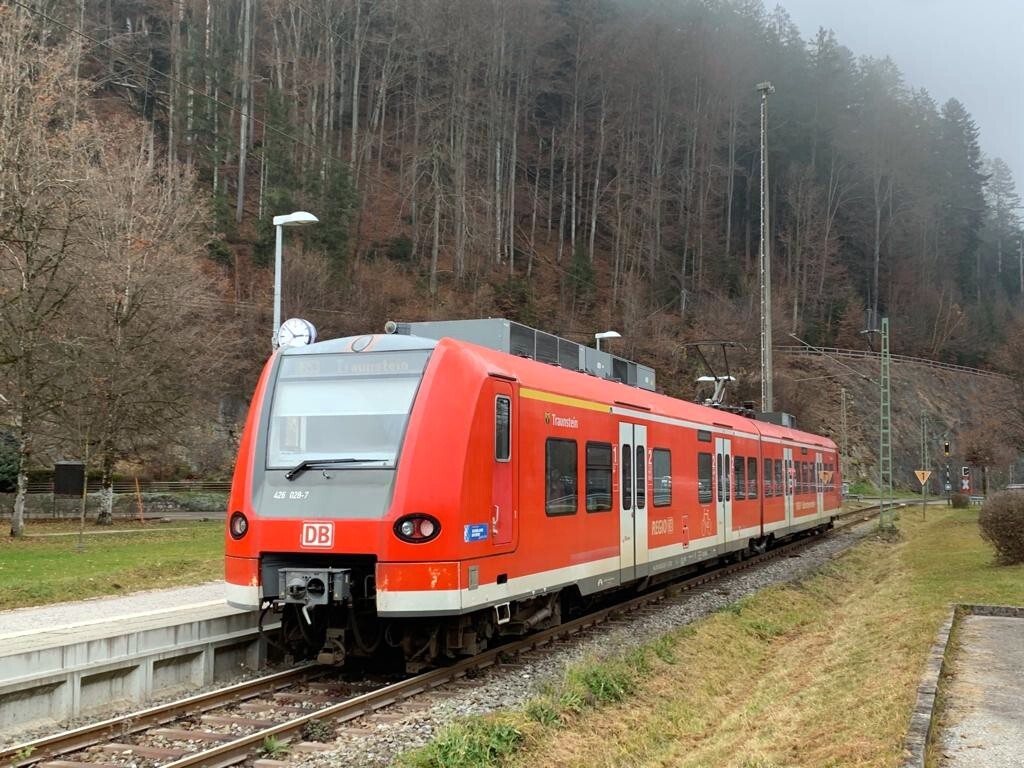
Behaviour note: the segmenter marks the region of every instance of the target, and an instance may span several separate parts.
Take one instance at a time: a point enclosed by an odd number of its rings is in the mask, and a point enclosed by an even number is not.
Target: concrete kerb
[[[46,721],[52,722],[110,708],[121,703],[143,703],[154,696],[209,684],[232,677],[241,665],[254,670],[264,665],[266,648],[257,630],[259,612],[241,612],[225,608],[222,612],[207,607],[205,616],[167,621],[169,616],[143,617],[140,626],[125,627],[121,635],[101,636],[71,632],[69,637],[34,648],[31,635],[14,637],[0,656],[0,732]],[[275,629],[275,622],[264,629]]]
[[[952,630],[960,619],[966,615],[993,616],[1024,618],[1024,607],[969,604],[957,604],[951,607],[949,615],[940,628],[930,650],[925,669],[917,689],[917,696],[904,745],[905,757],[899,768],[925,768],[928,747],[934,728],[935,712],[939,683],[946,671],[947,655]]]

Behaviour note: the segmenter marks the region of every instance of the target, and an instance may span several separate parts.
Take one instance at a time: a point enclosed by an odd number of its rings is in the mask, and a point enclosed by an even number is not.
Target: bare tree
[[[85,419],[93,456],[102,470],[100,522],[110,521],[115,463],[138,448],[139,437],[173,439],[173,431],[196,401],[211,400],[211,393],[201,391],[228,346],[222,328],[210,312],[213,285],[200,269],[206,223],[190,177],[183,171],[157,163],[144,132],[128,125],[109,129],[98,151],[98,162],[89,166],[83,181],[88,206],[79,227],[82,235],[83,313],[73,317],[75,389],[82,398],[67,400],[80,408],[87,403]]]
[[[22,535],[28,470],[39,427],[55,405],[57,395],[53,385],[59,365],[60,322],[78,283],[72,269],[76,226],[82,215],[81,177],[89,151],[91,126],[77,106],[82,85],[72,75],[77,57],[74,45],[42,46],[38,32],[15,10],[0,7],[0,375],[5,380],[19,452],[19,468],[11,534]]]

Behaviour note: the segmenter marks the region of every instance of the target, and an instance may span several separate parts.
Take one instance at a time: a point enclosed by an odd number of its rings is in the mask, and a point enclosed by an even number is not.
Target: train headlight
[[[399,539],[411,543],[424,543],[438,537],[440,530],[440,524],[437,519],[429,515],[421,514],[412,514],[401,518],[394,524],[394,532]]]
[[[229,526],[229,531],[232,538],[239,540],[247,533],[248,527],[248,521],[244,514],[240,512],[236,512],[231,515]]]

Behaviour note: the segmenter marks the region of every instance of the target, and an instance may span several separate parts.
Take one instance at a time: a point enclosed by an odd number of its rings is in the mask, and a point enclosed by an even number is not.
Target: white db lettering
[[[313,547],[330,548],[333,544],[333,522],[325,523],[304,523],[301,536],[301,545],[304,547]]]

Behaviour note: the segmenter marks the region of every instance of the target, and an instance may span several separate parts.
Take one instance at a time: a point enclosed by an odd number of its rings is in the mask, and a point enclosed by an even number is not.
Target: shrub
[[[999,562],[1005,564],[1024,563],[1024,492],[1014,491],[1006,491],[991,496],[985,503],[979,516],[979,522],[982,537],[995,548]]]
[[[953,493],[951,497],[951,504],[953,508],[961,509],[968,508],[970,504],[970,499],[968,495],[960,493]]]

